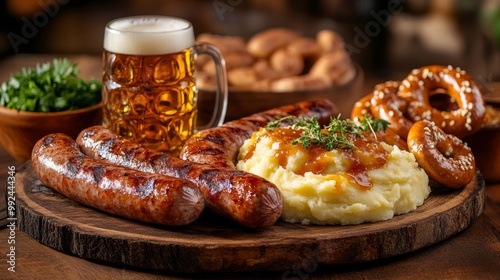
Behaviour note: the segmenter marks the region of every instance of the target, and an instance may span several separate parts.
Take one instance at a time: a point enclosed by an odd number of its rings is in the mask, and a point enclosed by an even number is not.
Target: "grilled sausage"
[[[147,172],[163,174],[180,178],[185,178],[197,184],[202,192],[210,208],[216,212],[226,216],[248,228],[263,229],[271,226],[280,218],[283,208],[283,199],[281,193],[275,185],[260,177],[249,173],[227,168],[222,168],[215,166],[192,163],[164,153],[153,151],[119,136],[111,131],[101,126],[94,126],[83,130],[79,135],[76,140],[85,154],[97,159],[104,159],[115,164]]]
[[[289,115],[293,115],[297,116],[302,115],[310,117],[317,117],[319,124],[327,123],[332,115],[338,115],[338,111],[335,105],[330,101],[326,99],[315,100],[299,102],[295,104],[282,106],[277,108],[254,114],[234,121],[228,122],[218,127],[211,128],[201,131],[190,138],[186,143],[180,153],[180,158],[182,159],[205,164],[215,165],[220,167],[235,168],[236,159],[240,148],[245,140],[251,137],[252,133],[258,130],[269,122],[279,116],[283,117]]]
[[[209,165],[187,161],[162,153],[154,152],[122,138],[101,126],[94,126],[82,131],[78,137],[77,142],[85,153],[93,157],[107,160],[128,167],[149,172],[153,172],[181,178],[185,178],[197,183],[201,189],[211,209],[232,219],[242,225],[251,228],[266,228],[274,224],[281,215],[283,208],[283,199],[281,193],[275,185],[260,177],[249,173],[235,170],[234,164],[222,166],[221,164]],[[250,126],[245,128],[244,123],[238,125],[243,130],[239,131],[248,138],[253,131],[264,125],[275,116],[280,115],[308,113],[319,117],[323,120],[328,116],[336,112],[336,107],[329,101],[316,101],[306,104],[301,102],[301,106],[286,106],[279,110],[271,110],[264,114],[247,118],[246,124]],[[231,143],[236,145],[230,149],[238,149],[241,144]],[[238,138],[238,135],[229,134],[226,136]]]
[[[37,142],[32,152],[32,163],[35,173],[46,186],[73,200],[109,213],[144,222],[172,226],[177,226],[189,224],[197,219],[205,207],[205,202],[199,188],[190,181],[157,174],[151,174],[111,164],[101,160],[96,160],[84,155],[71,137],[63,134],[51,134],[44,137]]]

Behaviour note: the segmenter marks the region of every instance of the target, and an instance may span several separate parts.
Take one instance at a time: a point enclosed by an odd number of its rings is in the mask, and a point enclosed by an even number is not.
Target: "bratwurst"
[[[283,199],[281,193],[275,185],[258,176],[248,173],[229,168],[221,168],[217,166],[206,165],[185,161],[165,153],[157,152],[130,141],[101,126],[94,126],[83,130],[76,139],[82,150],[85,154],[97,159],[101,159],[133,169],[187,179],[197,184],[204,196],[209,207],[215,212],[228,217],[246,227],[260,229],[272,226],[280,218],[283,208]]]
[[[106,212],[142,222],[173,226],[178,226],[190,224],[197,219],[205,207],[205,201],[198,187],[192,181],[162,175],[143,172],[111,164],[105,161],[92,159],[81,152],[76,142],[70,137],[63,134],[58,133],[45,136],[36,143],[32,152],[32,166],[37,176],[45,185],[70,199]]]
[[[251,115],[234,121],[228,122],[218,127],[211,128],[201,131],[190,138],[183,147],[180,154],[180,158],[198,163],[214,165],[221,167],[235,168],[236,159],[240,148],[245,141],[251,137],[252,133],[267,125],[268,122],[274,120],[278,117],[284,117],[288,115],[311,117],[317,117],[319,124],[329,123],[331,116],[338,116],[338,109],[332,102],[327,99],[319,99],[315,100],[305,101],[279,107]]]
[[[233,161],[224,159],[222,164],[218,162],[208,162],[196,163],[184,160],[162,153],[152,151],[131,142],[100,126],[95,126],[82,131],[78,137],[77,142],[84,153],[92,157],[102,159],[131,168],[148,172],[164,174],[171,176],[188,179],[198,184],[210,208],[216,212],[226,216],[244,226],[257,229],[270,227],[280,218],[283,208],[283,199],[281,193],[275,185],[260,177],[249,173],[235,170]],[[336,112],[335,106],[329,101],[321,100],[310,102],[303,102],[297,105],[285,106],[248,117],[241,123],[237,124],[240,129],[231,130],[237,134],[226,136],[241,139],[236,143],[230,141],[228,149],[238,149],[246,138],[250,137],[253,132],[276,116],[285,116],[289,114],[316,116],[323,120]],[[216,133],[217,137],[226,137],[220,135]],[[220,150],[226,150],[222,146]]]

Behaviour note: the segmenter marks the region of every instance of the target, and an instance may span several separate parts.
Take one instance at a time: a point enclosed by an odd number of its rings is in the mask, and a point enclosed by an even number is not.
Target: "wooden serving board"
[[[45,187],[36,176],[29,162],[18,170],[16,181],[18,227],[39,242],[62,252],[83,258],[115,265],[178,272],[234,271],[281,270],[314,268],[318,266],[365,262],[406,254],[446,239],[468,227],[484,211],[485,201],[484,181],[479,172],[469,185],[460,190],[434,188],[430,196],[423,205],[413,212],[395,217],[387,221],[350,226],[305,226],[280,222],[268,229],[258,231],[246,229],[206,211],[196,222],[188,226],[175,228],[163,227],[140,223],[109,215],[74,202]]]

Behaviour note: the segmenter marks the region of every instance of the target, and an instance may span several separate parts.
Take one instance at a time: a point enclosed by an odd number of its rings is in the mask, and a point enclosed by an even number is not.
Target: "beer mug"
[[[164,16],[138,16],[117,19],[108,23],[105,28],[103,47],[103,125],[120,135],[146,147],[177,156],[186,140],[197,130],[222,124],[226,113],[227,103],[227,80],[224,60],[217,48],[207,43],[195,44],[193,27],[191,23],[183,19]],[[198,54],[207,54],[215,61],[217,74],[217,94],[211,119],[201,127],[197,123],[197,90],[195,82],[195,60]]]

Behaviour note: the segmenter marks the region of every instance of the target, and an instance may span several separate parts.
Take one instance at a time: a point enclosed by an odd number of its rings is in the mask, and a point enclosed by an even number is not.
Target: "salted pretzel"
[[[371,100],[373,96],[373,92],[363,97],[356,102],[355,103],[351,111],[351,118],[355,123],[359,124],[361,120],[363,120],[365,116],[367,114],[372,116],[371,111]]]
[[[354,104],[353,108],[351,112],[351,119],[355,123],[359,125],[366,115],[373,116],[371,109],[371,101],[374,94],[370,93],[362,98]],[[384,131],[377,131],[376,134],[377,139],[391,145],[397,145],[400,149],[404,150],[408,150],[406,141],[401,138],[397,133],[389,127]]]
[[[408,102],[407,115],[413,121],[418,121],[423,119],[432,121],[445,132],[456,136],[462,138],[472,135],[480,129],[482,125],[486,111],[483,99],[481,93],[473,79],[463,70],[449,66],[433,65],[415,69],[402,81],[398,91],[398,95]],[[435,89],[444,89],[444,93],[450,96],[459,109],[449,108],[446,110],[439,110],[430,105],[430,97],[438,91]]]
[[[373,96],[370,101],[370,110],[374,117],[390,122],[389,128],[399,135],[402,139],[406,139],[409,131],[413,124],[413,122],[405,117],[404,114],[408,105],[406,101],[400,97],[399,97],[397,93],[401,83],[397,81],[390,81],[376,85],[373,94]]]
[[[467,144],[457,137],[446,133],[432,122],[427,120],[416,121],[409,132],[407,141],[409,150],[415,157],[419,165],[424,169],[428,176],[444,186],[452,188],[460,188],[466,186],[473,178],[475,174],[475,160],[473,154]]]

